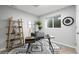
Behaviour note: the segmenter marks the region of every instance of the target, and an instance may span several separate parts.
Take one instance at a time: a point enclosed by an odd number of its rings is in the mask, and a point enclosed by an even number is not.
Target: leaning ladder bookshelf
[[[13,49],[24,45],[24,41],[23,28],[23,24],[21,23],[23,23],[22,19],[18,19],[18,21],[13,21],[12,18],[13,20],[12,16],[10,19],[9,17],[8,24],[8,30],[6,44],[7,42],[6,47],[7,51],[9,51]],[[18,25],[15,25],[16,24]]]

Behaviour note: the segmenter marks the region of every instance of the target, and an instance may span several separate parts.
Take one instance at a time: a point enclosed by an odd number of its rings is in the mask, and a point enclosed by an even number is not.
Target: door
[[[76,48],[78,54],[79,52],[79,6],[76,6]]]

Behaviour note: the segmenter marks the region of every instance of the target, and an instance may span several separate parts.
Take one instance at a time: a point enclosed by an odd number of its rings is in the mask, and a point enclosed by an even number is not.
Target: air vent
[[[41,5],[31,5],[34,7],[39,7]]]

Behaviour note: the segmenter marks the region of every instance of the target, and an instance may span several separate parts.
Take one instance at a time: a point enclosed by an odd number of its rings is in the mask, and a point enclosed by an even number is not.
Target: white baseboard
[[[76,49],[76,53],[79,54],[79,49],[77,47]]]
[[[58,44],[65,46],[73,48],[77,48],[74,46],[73,46],[63,43],[55,41],[52,42]]]

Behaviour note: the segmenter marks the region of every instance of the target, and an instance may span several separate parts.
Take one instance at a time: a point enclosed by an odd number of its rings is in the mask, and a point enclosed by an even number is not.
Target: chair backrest
[[[36,37],[44,37],[44,32],[39,31],[37,32],[36,33]]]

